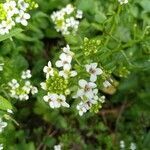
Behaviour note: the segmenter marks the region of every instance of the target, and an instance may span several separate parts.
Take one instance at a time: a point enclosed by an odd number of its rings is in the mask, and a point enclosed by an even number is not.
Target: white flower
[[[130,146],[130,150],[136,150],[136,144],[135,143],[131,143]]]
[[[97,80],[97,75],[101,75],[103,73],[102,69],[98,68],[97,67],[98,64],[96,63],[92,63],[88,65],[85,65],[86,69],[87,72],[90,73],[91,76],[90,79],[93,83],[94,82]]]
[[[3,144],[0,144],[0,150],[3,150]]]
[[[53,108],[59,108],[60,107],[60,103],[58,103],[57,98],[58,100],[58,95],[56,94],[47,93],[49,94],[43,97],[43,98],[45,102],[48,102],[50,107]]]
[[[19,14],[20,15],[16,17],[16,21],[17,23],[21,23],[22,25],[27,26],[28,23],[27,20],[30,19],[30,15],[29,14],[24,12],[25,11],[20,11]]]
[[[24,11],[29,7],[29,4],[27,3],[23,0],[19,0],[18,3],[19,8]]]
[[[20,100],[28,100],[29,98],[30,97],[26,94],[20,94],[19,97]]]
[[[77,10],[76,18],[77,18],[81,19],[83,15],[83,12],[81,10]]]
[[[0,66],[0,71],[4,71],[3,70],[4,63],[1,63]]]
[[[58,145],[54,145],[54,150],[61,150],[61,145],[60,144]]]
[[[61,106],[66,107],[70,107],[70,106],[66,101],[66,97],[64,95],[60,94],[57,99],[58,103],[60,103]]]
[[[38,91],[37,87],[32,86],[34,87],[31,88],[31,92],[34,96],[34,94],[38,93]]]
[[[77,11],[77,15],[76,12],[74,10],[76,9],[70,4],[69,4],[64,8],[63,8],[60,10],[52,13],[51,18],[53,21],[55,25],[55,30],[56,28],[57,32],[62,32],[63,35],[67,35],[71,33],[75,33],[77,30],[79,25],[79,21],[76,19],[78,19],[82,18],[82,14],[81,11]]]
[[[71,68],[71,64],[72,58],[71,56],[64,53],[62,53],[59,58],[61,59],[55,62],[57,63],[55,63],[57,67],[63,67],[64,70],[69,70]]]
[[[103,103],[105,102],[105,96],[101,96],[99,99],[100,102]]]
[[[81,116],[85,113],[88,112],[86,111],[90,109],[90,108],[88,104],[86,103],[81,102],[76,106],[78,107],[76,107],[79,112],[80,117]]]
[[[70,77],[74,77],[78,74],[77,73],[76,71],[65,70],[63,70],[59,72],[59,75],[64,77],[66,79]]]
[[[14,15],[17,14],[18,14],[19,11],[18,10],[16,6],[16,2],[14,1],[7,1],[9,2],[5,2],[3,5],[4,10],[7,12],[7,17],[10,18]]]
[[[55,12],[53,12],[51,16],[51,18],[54,22],[58,20],[63,20],[64,18],[65,12],[59,11]]]
[[[47,87],[45,82],[41,82],[43,83],[40,83],[41,87],[43,90],[47,90]]]
[[[18,99],[18,96],[15,89],[11,89],[13,90],[10,90],[10,95],[13,99],[14,98]]]
[[[120,142],[120,148],[123,149],[125,148],[125,143],[122,139]]]
[[[118,0],[118,2],[122,5],[123,4],[127,4],[128,2],[128,0]]]
[[[79,88],[77,92],[77,97],[81,97],[85,95],[88,99],[93,98],[94,95],[93,90],[96,86],[96,84],[92,82],[88,82],[85,80],[82,79],[80,80],[79,81],[80,90]]]
[[[103,82],[103,86],[106,88],[110,87],[111,86],[110,82],[106,80],[106,81]]]
[[[67,14],[69,15],[70,14],[74,11],[74,7],[70,4],[69,4],[64,8],[61,10],[63,11]]]
[[[19,87],[19,84],[16,79],[12,79],[12,81],[7,84],[13,89],[15,89]]]
[[[27,71],[23,71],[21,77],[23,79],[31,78],[32,77],[31,72],[30,70],[25,70]]]
[[[49,60],[48,65],[49,66],[45,66],[43,70],[44,73],[46,73],[46,78],[49,78],[49,76],[53,76],[54,74],[54,70],[53,70],[51,62]]]
[[[66,101],[66,97],[64,95],[60,94],[61,95],[55,94],[47,93],[49,94],[43,97],[44,101],[48,102],[50,107],[53,108],[58,108],[62,106],[65,107],[69,107],[70,106]]]
[[[0,134],[7,125],[7,122],[2,121],[1,117],[0,120]]]
[[[13,111],[11,109],[7,109],[7,112],[11,114],[13,114]]]
[[[11,19],[6,20],[8,21],[2,21],[0,25],[0,34],[3,35],[9,33],[9,31],[15,24],[13,20]]]
[[[69,17],[71,18],[67,18],[66,21],[66,26],[69,27],[73,28],[75,31],[78,29],[79,21],[77,19],[76,21],[74,17]]]
[[[69,54],[72,58],[74,54],[71,50],[70,52],[70,47],[67,43],[66,47],[62,48],[63,52],[67,54],[68,56]]]
[[[24,86],[21,88],[28,94],[29,94],[32,87],[31,83],[29,82],[31,81],[26,81]]]

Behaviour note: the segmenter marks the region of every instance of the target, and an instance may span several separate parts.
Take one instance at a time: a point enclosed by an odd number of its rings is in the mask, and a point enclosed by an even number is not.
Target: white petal
[[[96,70],[96,74],[99,75],[101,75],[103,73],[102,69],[98,68]]]
[[[66,62],[67,58],[67,54],[63,53],[62,53],[59,58],[62,60],[65,60]]]
[[[29,19],[30,17],[31,16],[27,13],[25,13],[24,16],[25,19]]]
[[[90,80],[90,81],[95,82],[97,80],[97,76],[92,74],[91,73]]]
[[[87,85],[87,81],[83,79],[82,79],[80,80],[79,81],[79,86],[83,88]]]
[[[75,71],[71,71],[71,77],[73,77],[77,75],[77,72]]]
[[[91,82],[89,82],[89,86],[92,88],[95,88],[97,85],[95,83]]]
[[[48,67],[51,67],[52,65],[50,61],[48,63]]]
[[[27,26],[28,22],[24,19],[22,21],[21,19],[21,24],[25,26]]]
[[[70,70],[71,68],[71,64],[64,64],[63,69],[66,70]]]
[[[98,64],[96,63],[91,63],[91,67],[95,69],[96,68]]]
[[[62,67],[63,66],[62,61],[58,60],[59,61],[56,61],[55,65],[58,67]]]
[[[84,95],[84,90],[82,89],[78,89],[77,93],[77,97],[80,97]]]

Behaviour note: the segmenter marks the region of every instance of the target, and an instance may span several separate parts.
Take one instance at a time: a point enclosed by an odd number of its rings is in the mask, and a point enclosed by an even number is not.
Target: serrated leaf
[[[11,104],[8,100],[1,96],[0,97],[0,109],[3,110],[12,109],[12,105]]]
[[[4,35],[0,35],[0,42],[5,40],[9,38],[11,38],[19,33],[21,33],[23,30],[19,28],[17,28],[15,29],[9,32],[11,33]]]

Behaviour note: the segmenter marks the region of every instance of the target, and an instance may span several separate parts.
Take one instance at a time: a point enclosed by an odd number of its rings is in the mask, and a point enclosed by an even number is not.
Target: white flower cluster
[[[3,118],[0,118],[0,134],[2,132],[7,125],[7,122],[5,122],[1,119]]]
[[[9,33],[9,32],[12,28],[13,27],[17,24],[22,24],[23,26],[27,26],[28,23],[28,19],[30,19],[30,15],[31,14],[27,13],[27,10],[29,6],[29,4],[23,0],[18,0],[17,2],[14,0],[7,0],[6,2],[2,4],[3,14],[5,16],[0,23],[0,35],[3,35]]]
[[[121,150],[125,150],[125,148],[126,146],[124,141],[122,139],[120,142],[120,148]],[[132,142],[131,141],[129,149],[132,150],[136,150],[136,144]]]
[[[71,33],[76,33],[76,32],[78,29],[79,23],[79,19],[81,19],[83,14],[84,13],[80,10],[78,10],[75,8],[70,4],[69,3],[66,7],[61,9],[61,10],[53,12],[51,16],[51,18],[55,25],[55,30],[56,28],[57,32],[61,32],[63,35],[67,35]]]
[[[61,145],[59,143],[58,145],[54,145],[54,150],[61,150]]]
[[[66,88],[66,86],[65,84],[70,77],[73,77],[77,75],[77,72],[73,70],[71,70],[71,64],[72,60],[73,52],[70,51],[70,48],[68,44],[67,46],[63,48],[63,53],[59,56],[59,60],[55,63],[58,68],[63,68],[63,70],[59,71],[53,68],[52,69],[52,65],[50,61],[48,62],[48,66],[45,66],[43,69],[43,71],[46,75],[46,82],[42,82],[41,85],[42,89],[48,91],[47,95],[46,94],[43,98],[45,102],[48,102],[50,107],[53,108],[58,108],[62,106],[65,107],[70,107],[70,106],[66,101],[66,95],[68,95],[70,92],[70,90],[68,89],[64,91],[63,91],[63,87]],[[52,81],[51,82],[51,87],[48,87],[47,82],[53,77]],[[65,94],[60,94],[59,90],[62,90],[60,91],[65,93]],[[53,89],[54,90],[50,90],[49,92],[49,89]],[[55,77],[56,76],[58,77]]]
[[[97,67],[98,64],[96,63],[92,63],[88,65],[85,65],[86,70],[90,75],[90,82],[87,82],[87,81],[83,79],[79,80],[79,88],[77,92],[77,93],[74,98],[80,98],[81,100],[81,101],[77,106],[77,110],[79,111],[79,115],[81,116],[86,112],[91,109],[91,108],[93,105],[99,103],[97,102],[104,103],[105,97],[103,96],[99,97],[98,94],[98,89],[95,87],[97,87],[96,83],[95,83],[97,79],[97,75],[101,75],[103,73],[102,69],[98,68]]]
[[[16,79],[11,79],[13,80],[8,83],[8,84],[10,88],[10,95],[13,99],[14,98],[21,100],[28,100],[29,98],[29,94],[31,93],[33,95],[37,93],[38,91],[37,87],[33,86],[29,80],[27,79],[31,78],[31,71],[29,70],[25,70],[27,71],[23,71],[21,76],[22,80],[20,80],[20,84]]]
[[[121,5],[129,3],[128,2],[128,0],[118,0],[118,1]]]
[[[77,72],[75,70],[71,70],[71,66],[72,58],[74,54],[74,53],[70,51],[70,48],[68,44],[66,47],[62,48],[63,52],[60,56],[59,55],[60,60],[56,61],[55,65],[59,68],[61,68],[62,66],[63,70],[59,72],[59,75],[65,78],[66,79],[70,77],[73,77],[77,75]]]

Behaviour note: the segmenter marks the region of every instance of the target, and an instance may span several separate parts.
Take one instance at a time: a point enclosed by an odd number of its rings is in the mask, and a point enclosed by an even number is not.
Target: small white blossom
[[[70,4],[69,4],[63,9],[61,10],[63,11],[67,14],[69,15],[70,14],[74,11],[74,7]]]
[[[32,87],[31,83],[29,82],[31,81],[25,81],[25,85],[21,88],[28,94],[29,94]]]
[[[12,79],[12,81],[7,84],[13,89],[15,89],[19,87],[19,84],[17,80],[16,79]]]
[[[71,56],[64,53],[62,53],[59,58],[61,59],[55,62],[57,63],[55,63],[57,67],[63,67],[64,70],[69,70],[71,68],[71,64],[72,58]]]
[[[55,94],[53,94],[49,93],[49,94],[43,97],[44,101],[49,103],[49,106],[52,108],[58,108],[62,106],[65,107],[69,107],[69,105],[66,101],[66,97],[64,95],[60,94],[61,95]]]
[[[1,63],[0,66],[0,71],[4,71],[3,70],[4,63]]]
[[[61,150],[61,145],[60,144],[58,145],[54,145],[54,150]]]
[[[34,96],[34,94],[38,93],[38,91],[37,87],[32,86],[34,87],[31,88],[31,92]]]
[[[13,20],[10,19],[6,21],[3,20],[0,24],[0,34],[3,35],[9,33],[9,31],[15,24]]]
[[[101,96],[99,99],[100,102],[103,103],[105,102],[105,96]]]
[[[28,23],[27,20],[30,19],[30,14],[23,12],[25,11],[20,11],[19,14],[20,15],[16,17],[16,21],[17,23],[21,23],[23,26],[27,26]]]
[[[5,10],[7,13],[7,17],[10,18],[15,14],[19,14],[17,13],[19,12],[16,6],[16,2],[14,1],[9,1],[3,4],[4,11]]]
[[[101,75],[103,73],[102,69],[98,68],[97,67],[98,64],[96,63],[92,63],[88,65],[85,65],[86,69],[87,72],[91,75],[90,80],[90,81],[95,82],[97,79],[97,75]]]
[[[79,112],[80,117],[81,116],[89,110],[90,108],[88,104],[83,102],[81,102],[76,106],[78,107],[76,107]]]
[[[82,19],[83,13],[81,10],[77,10],[76,18]]]
[[[79,88],[77,92],[77,97],[82,97],[84,94],[88,99],[89,97],[89,99],[93,97],[94,93],[93,95],[93,90],[96,86],[96,84],[92,82],[88,82],[85,80],[82,79],[80,80],[79,81],[80,90]]]
[[[28,100],[29,99],[29,95],[27,94],[21,94],[20,93],[19,98],[21,101],[24,100]]]
[[[120,142],[120,148],[123,149],[125,148],[125,143],[122,139]]]
[[[26,10],[29,6],[30,5],[23,0],[18,0],[18,5],[19,9],[24,10],[22,11],[26,11]]]
[[[45,82],[41,82],[43,83],[40,83],[41,87],[43,90],[47,90],[47,87]]]
[[[76,71],[65,70],[63,70],[59,72],[59,75],[65,78],[66,79],[70,77],[74,77],[78,74],[77,73]]]
[[[136,144],[132,142],[130,145],[130,150],[136,150]]]
[[[66,101],[66,97],[64,95],[60,94],[57,99],[57,100],[60,104],[61,106],[66,107],[70,107],[70,106]]]
[[[71,50],[70,52],[70,47],[67,43],[66,47],[62,48],[63,52],[67,54],[68,56],[69,54],[72,58],[74,54]]]
[[[21,77],[23,79],[28,79],[32,77],[31,72],[30,70],[25,70],[27,71],[23,71]]]
[[[13,111],[11,109],[7,109],[7,112],[11,114],[13,114]]]
[[[78,10],[76,12],[76,9],[70,4],[69,3],[66,7],[61,9],[61,10],[53,12],[51,16],[51,18],[55,25],[55,30],[56,28],[57,32],[61,32],[63,35],[67,35],[71,33],[76,33],[77,29],[78,29],[79,23],[78,19],[81,19],[82,17],[82,11]]]
[[[51,62],[49,60],[48,65],[49,66],[45,66],[43,70],[44,73],[46,73],[46,78],[49,78],[49,76],[53,76],[54,74],[54,70],[53,70]]]
[[[3,144],[0,144],[0,150],[3,150]]]
[[[0,134],[7,125],[7,122],[2,121],[1,117],[0,120]]]
[[[123,4],[127,4],[128,2],[128,0],[118,0],[118,2],[122,5]]]

